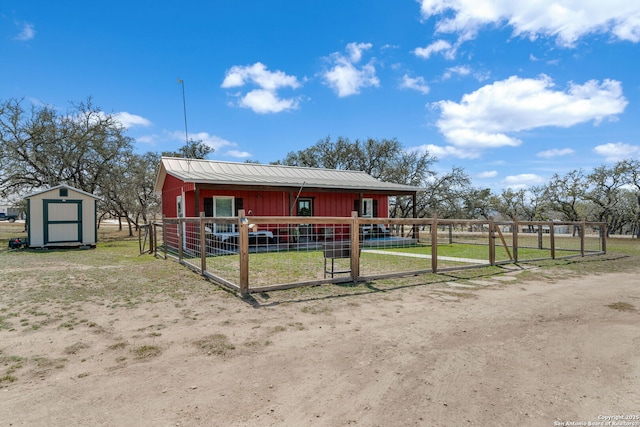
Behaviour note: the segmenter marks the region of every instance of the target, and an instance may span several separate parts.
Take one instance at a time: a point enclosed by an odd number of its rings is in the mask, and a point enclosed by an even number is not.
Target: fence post
[[[153,223],[151,222],[148,223],[149,240],[150,250],[149,248],[149,253],[154,253],[155,251],[155,236],[154,234]]]
[[[167,259],[168,253],[167,234],[166,229],[167,231],[167,226],[166,217],[163,213],[162,218],[162,222],[163,226],[162,229],[163,241],[163,245],[164,259]]]
[[[513,225],[512,233],[513,259],[514,263],[518,264],[518,244],[519,244],[518,240],[519,226],[517,218],[514,218]]]
[[[352,211],[351,232],[351,253],[350,262],[351,276],[353,283],[357,282],[360,275],[360,260],[359,229],[358,211]]]
[[[585,242],[586,226],[586,222],[584,219],[581,224],[581,231],[580,235],[581,239],[580,242],[580,246],[581,256],[583,256],[584,258],[585,252]]]
[[[495,225],[493,218],[494,217],[490,217],[489,220],[489,262],[491,266],[495,265]]]
[[[178,218],[178,228],[177,232],[178,236],[178,258],[179,262],[182,262],[183,258],[183,239],[184,235],[183,228],[184,223],[182,218]]]
[[[249,268],[248,235],[249,231],[247,218],[245,216],[245,210],[241,209],[238,213],[239,217],[239,261],[240,265],[239,267],[240,271],[239,284],[241,297],[246,298],[249,294]]]
[[[543,224],[542,222],[538,222],[538,245],[538,249],[541,250],[543,249]]]
[[[205,275],[204,274],[206,270],[206,261],[207,249],[206,245],[207,241],[206,236],[205,222],[204,221],[205,213],[200,211],[200,243],[201,265],[201,274]]]
[[[437,229],[438,223],[437,214],[433,214],[431,221],[431,268],[433,273],[437,273],[438,265],[437,259],[438,257],[438,251],[437,244],[438,246],[437,237]]]
[[[555,229],[553,222],[551,222],[549,226],[550,230],[549,231],[550,237],[550,241],[551,259],[556,259],[556,253],[555,236],[555,232],[554,227]]]
[[[453,244],[453,232],[452,227],[453,229],[453,224],[449,224],[448,230],[449,244]]]
[[[154,237],[154,248],[153,253],[154,257],[157,257],[157,224],[155,221],[151,223]]]

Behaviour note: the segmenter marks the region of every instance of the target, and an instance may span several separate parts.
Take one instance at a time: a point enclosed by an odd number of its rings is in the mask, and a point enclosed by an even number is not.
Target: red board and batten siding
[[[204,190],[200,190],[200,209],[203,210],[204,199],[219,196],[232,196],[243,199],[243,209],[247,212],[251,211],[252,216],[289,216],[291,207],[297,195],[296,191],[262,191],[244,190],[240,191],[228,190]],[[302,191],[299,198],[313,198],[314,216],[349,217],[354,207],[354,200],[358,199],[358,193],[318,192],[308,192]],[[195,212],[195,196],[192,183],[186,183],[175,177],[167,174],[162,191],[162,213],[168,217],[177,217],[176,198],[182,195],[187,217],[198,217],[200,212]],[[388,197],[384,195],[364,193],[362,197],[377,200],[378,210],[378,216],[382,218],[388,217]],[[297,214],[293,208],[293,215]]]
[[[203,209],[205,198],[212,198],[216,196],[232,196],[243,200],[242,208],[252,216],[289,216],[293,204],[293,215],[296,215],[295,204],[296,192],[291,193],[287,191],[248,191],[218,190],[201,190],[199,206]],[[358,193],[344,193],[306,192],[302,191],[300,194],[299,199],[313,199],[313,216],[349,217],[354,207],[354,200],[358,200]],[[388,199],[386,195],[377,195],[363,194],[363,198],[369,198],[377,200],[378,210],[378,216],[382,218],[388,217]],[[187,199],[185,204],[187,216],[200,216],[194,210],[193,193],[188,191],[185,195]],[[163,203],[171,204],[171,196],[163,199]],[[163,206],[163,213],[168,216],[170,211]],[[174,199],[180,192],[173,195]],[[175,212],[175,205],[172,210]]]
[[[182,195],[184,181],[167,174],[164,183],[162,190],[162,212],[166,217],[173,218],[177,217],[177,209],[176,198]]]

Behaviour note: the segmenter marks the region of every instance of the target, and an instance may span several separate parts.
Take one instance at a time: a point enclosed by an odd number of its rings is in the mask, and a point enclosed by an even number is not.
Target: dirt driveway
[[[45,302],[34,308],[33,319],[43,312],[53,321],[29,328],[29,320],[10,318],[5,305],[5,327],[0,329],[0,376],[0,426],[302,426],[551,426],[605,422],[612,416],[640,417],[640,269],[629,272],[539,281],[515,281],[511,274],[478,280],[424,285],[417,276],[396,288],[376,292],[374,285],[361,287],[367,292],[339,295],[300,291],[257,295],[252,305],[222,291],[132,305],[96,300],[75,305]],[[626,425],[640,426],[640,419],[630,419]]]

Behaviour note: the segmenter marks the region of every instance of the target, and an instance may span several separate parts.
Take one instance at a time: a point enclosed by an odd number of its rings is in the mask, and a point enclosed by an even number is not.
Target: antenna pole
[[[183,111],[184,115],[185,133],[185,144],[189,145],[188,144],[188,136],[187,119],[186,104],[185,91],[184,82],[182,79],[178,79],[178,81],[181,85],[182,89]]]

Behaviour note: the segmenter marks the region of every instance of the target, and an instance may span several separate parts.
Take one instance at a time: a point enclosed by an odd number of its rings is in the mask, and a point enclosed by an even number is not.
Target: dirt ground
[[[7,375],[0,385],[0,426],[402,426],[519,426],[606,425],[609,416],[628,416],[630,425],[640,425],[640,389],[640,268],[636,271],[553,280],[515,281],[518,271],[481,280],[424,285],[417,276],[398,288],[375,292],[374,285],[362,288],[368,292],[341,295],[312,292],[274,292],[245,302],[223,291],[189,296],[177,302],[170,299],[131,305],[82,301],[76,322],[31,328],[0,328],[0,375]],[[56,303],[36,310],[65,310]]]

